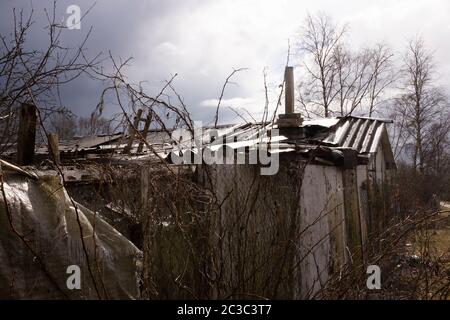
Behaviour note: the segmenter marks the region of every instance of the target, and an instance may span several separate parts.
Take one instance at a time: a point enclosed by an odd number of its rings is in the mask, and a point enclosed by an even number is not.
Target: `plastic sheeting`
[[[1,161],[1,174],[3,182],[0,189],[0,299],[131,299],[139,297],[139,269],[142,253],[127,239],[95,213],[79,204],[75,208],[58,176],[36,176]],[[67,281],[71,284],[76,274],[67,267],[74,265],[80,267],[80,289],[68,289]]]

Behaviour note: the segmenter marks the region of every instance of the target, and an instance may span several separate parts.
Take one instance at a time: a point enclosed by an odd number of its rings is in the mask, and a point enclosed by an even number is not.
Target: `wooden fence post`
[[[60,164],[59,142],[58,134],[52,133],[51,132],[48,136],[48,147],[49,153],[52,157],[52,160],[55,161],[56,164]]]
[[[35,150],[35,145],[36,129],[37,119],[36,108],[33,104],[27,103],[23,103],[20,110],[19,128],[18,132],[17,145],[17,163],[20,165],[28,165],[32,164],[34,156]]]
[[[148,134],[149,129],[152,119],[152,117],[150,111],[149,112],[147,116],[143,131],[142,135],[144,139],[146,139]],[[143,151],[144,143],[143,141],[140,141],[138,148],[137,153],[141,153]]]
[[[142,109],[138,109],[132,125],[129,125],[128,134],[129,134],[129,138],[127,146],[124,149],[124,153],[130,153],[132,148],[133,141],[135,136],[139,130],[139,124],[143,110]]]

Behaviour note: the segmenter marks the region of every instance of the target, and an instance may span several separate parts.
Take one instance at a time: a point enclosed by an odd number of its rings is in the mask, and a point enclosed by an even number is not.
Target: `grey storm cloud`
[[[79,43],[92,25],[93,30],[87,45],[89,55],[111,51],[114,56],[133,59],[126,73],[134,84],[145,80],[145,89],[156,94],[167,80],[177,72],[175,86],[184,99],[195,119],[206,121],[212,119],[223,82],[234,68],[249,68],[238,74],[227,90],[223,102],[223,121],[233,121],[237,117],[226,107],[245,108],[257,116],[261,114],[264,104],[263,69],[267,70],[271,104],[274,108],[286,58],[289,39],[295,54],[296,35],[304,17],[309,12],[325,11],[338,23],[349,23],[350,31],[348,41],[353,45],[359,47],[381,42],[387,42],[396,53],[397,60],[401,61],[401,53],[408,39],[420,34],[434,51],[442,86],[450,85],[450,64],[447,59],[450,53],[450,2],[446,0],[427,1],[423,0],[371,1],[348,0],[344,1],[327,0],[237,1],[222,0],[214,1],[155,1],[57,0],[58,15],[62,19],[68,16],[65,11],[69,5],[78,5],[83,13],[96,3],[82,22],[81,30],[67,30],[63,41],[67,45]],[[0,2],[0,33],[4,34],[11,30],[12,21],[11,8],[23,8],[28,12],[33,6],[35,23],[28,46],[40,47],[46,40],[44,27],[45,23],[44,7],[51,8],[53,1],[8,0]],[[95,108],[103,85],[81,77],[63,89],[63,102],[77,114],[87,115]],[[291,55],[291,63],[297,67],[296,78],[302,77],[302,68],[298,55]],[[113,113],[115,107],[111,105],[108,110]]]

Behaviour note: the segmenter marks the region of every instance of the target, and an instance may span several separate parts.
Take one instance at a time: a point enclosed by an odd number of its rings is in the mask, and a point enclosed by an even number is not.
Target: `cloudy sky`
[[[95,3],[94,7],[82,22],[80,30],[67,31],[65,41],[76,44],[93,25],[93,32],[87,46],[92,54],[111,51],[115,56],[135,58],[127,73],[132,82],[147,81],[147,89],[151,92],[158,92],[166,80],[177,72],[175,84],[195,118],[201,120],[211,119],[225,78],[235,68],[249,68],[234,77],[236,84],[227,88],[223,107],[245,108],[259,118],[264,105],[263,70],[267,70],[272,103],[276,98],[276,88],[281,82],[289,40],[293,48],[291,62],[296,68],[296,78],[301,77],[301,53],[296,52],[295,47],[299,27],[307,13],[326,12],[338,23],[348,23],[350,30],[347,40],[352,46],[359,47],[384,42],[390,45],[400,61],[402,51],[408,40],[417,35],[422,35],[430,49],[434,50],[441,84],[450,87],[450,0],[391,0],[387,1],[335,0],[289,0],[267,1],[259,0],[237,1],[227,0],[207,1],[191,0],[181,1],[70,0],[58,2],[58,11],[62,19],[69,17],[65,12],[67,6],[75,4],[85,11]],[[0,2],[0,33],[8,33],[12,22],[11,11],[13,7],[29,10],[32,3],[36,23],[31,38],[32,45],[39,46],[45,38],[45,31],[40,28],[44,25],[44,7],[51,7],[52,1],[4,0]],[[64,90],[63,102],[78,115],[88,115],[97,103],[101,87],[84,79],[80,79]],[[223,122],[237,121],[233,112],[224,110],[222,117]],[[108,113],[116,111],[114,106],[109,106]]]

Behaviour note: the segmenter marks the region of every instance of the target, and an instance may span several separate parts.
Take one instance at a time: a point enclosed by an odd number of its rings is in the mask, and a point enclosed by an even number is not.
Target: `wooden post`
[[[294,85],[294,78],[293,67],[286,67],[285,70],[285,114],[290,114],[294,113],[294,101],[295,97],[294,94],[295,90]]]
[[[54,133],[50,133],[48,136],[48,147],[49,153],[52,157],[52,159],[56,164],[60,164],[59,142],[59,140],[58,135]]]
[[[36,125],[37,121],[36,107],[32,104],[27,103],[23,103],[20,110],[20,115],[18,135],[17,142],[17,163],[20,165],[28,165],[32,164],[35,150]]]
[[[130,152],[132,148],[132,144],[137,130],[138,132],[139,128],[139,123],[141,119],[142,111],[143,113],[142,109],[138,109],[136,116],[134,118],[133,123],[134,124],[129,126],[128,135],[129,133],[129,140],[127,145],[124,150],[124,153],[130,153]]]
[[[152,119],[151,113],[149,112],[147,116],[143,131],[142,135],[144,139],[146,139],[149,129]],[[139,144],[138,148],[137,153],[141,153],[143,149],[144,145],[144,143],[142,140]]]
[[[360,266],[364,261],[364,255],[360,212],[357,179],[357,152],[352,150],[344,150],[344,166],[342,171],[344,199],[345,222],[347,245],[352,260],[355,266]]]

